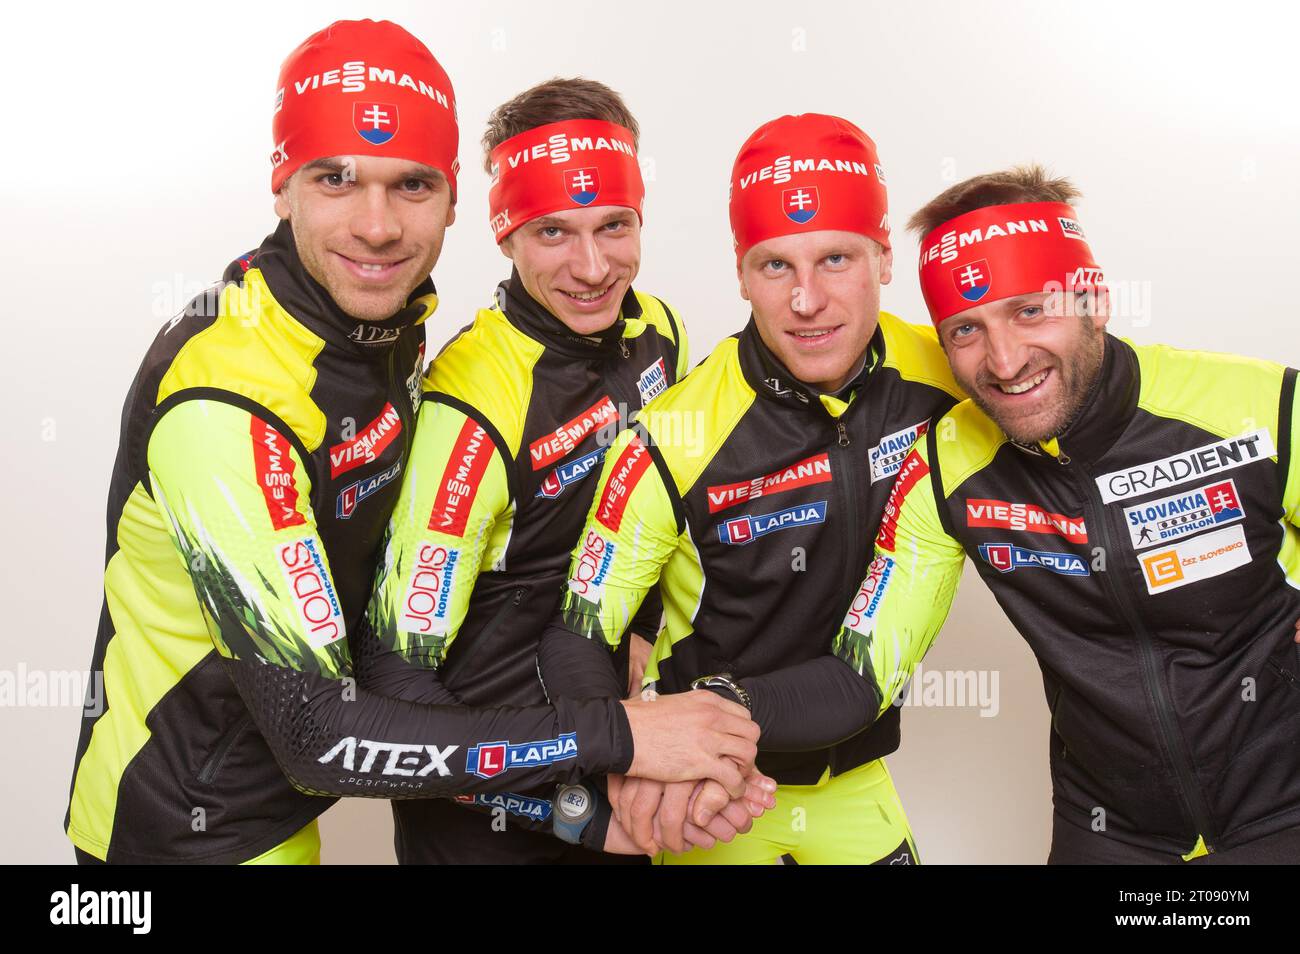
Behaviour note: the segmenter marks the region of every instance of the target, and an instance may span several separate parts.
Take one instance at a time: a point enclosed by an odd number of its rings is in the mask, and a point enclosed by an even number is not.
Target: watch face
[[[588,812],[592,806],[591,794],[583,787],[574,786],[563,789],[555,801],[557,809],[568,819],[578,819]]]

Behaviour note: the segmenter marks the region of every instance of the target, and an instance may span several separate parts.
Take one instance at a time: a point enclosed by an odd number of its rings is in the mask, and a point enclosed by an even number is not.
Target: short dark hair
[[[1053,178],[1040,164],[1030,164],[970,178],[949,188],[912,215],[906,227],[922,237],[946,222],[977,209],[991,206],[1030,202],[1055,202],[1070,203],[1081,197],[1081,193],[1066,177]]]
[[[528,130],[551,123],[574,119],[599,119],[622,126],[631,131],[634,148],[639,146],[639,126],[618,92],[599,82],[578,77],[568,79],[556,77],[526,90],[496,108],[489,117],[486,131],[482,139],[485,171],[491,173],[490,153],[501,143]]]

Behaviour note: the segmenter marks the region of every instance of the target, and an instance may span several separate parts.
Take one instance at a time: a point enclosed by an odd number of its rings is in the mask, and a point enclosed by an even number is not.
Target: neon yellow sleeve
[[[464,620],[480,569],[490,567],[499,555],[491,544],[495,523],[509,517],[511,499],[506,461],[488,425],[458,407],[428,399],[421,407],[408,469],[385,536],[369,611],[370,625],[384,648],[419,666],[438,668]]]
[[[965,554],[960,544],[943,530],[932,485],[924,438],[913,448],[899,470],[884,513],[871,564],[861,586],[832,645],[832,651],[858,673],[872,682],[882,702],[881,712],[891,705],[932,643],[947,616],[960,579]]]
[[[678,542],[677,519],[660,470],[655,464],[650,450],[632,428],[621,432],[607,453],[599,485],[582,534],[574,550],[562,608],[562,620],[569,630],[602,642],[612,650],[619,646],[624,632],[650,587],[654,586]]]
[[[193,583],[213,643],[224,657],[260,661],[338,679],[351,673],[344,618],[311,505],[311,481],[298,449],[276,428],[244,408],[214,399],[183,402],[165,413],[152,432],[147,451],[151,492]]]
[[[1285,479],[1283,502],[1283,509],[1287,519],[1296,527],[1300,527],[1300,386],[1296,386],[1293,396],[1290,418],[1290,434],[1279,434],[1279,441],[1289,441],[1290,454],[1288,473]]]

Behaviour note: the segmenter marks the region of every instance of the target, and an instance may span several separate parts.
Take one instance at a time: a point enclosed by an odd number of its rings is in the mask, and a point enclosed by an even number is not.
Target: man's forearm
[[[551,706],[481,708],[420,705],[353,688],[349,682],[256,662],[227,660],[228,669],[282,770],[296,787],[309,794],[403,798],[506,791],[574,781],[587,776],[628,769],[633,759],[632,734],[626,713],[616,701],[561,699]]]
[[[538,671],[549,699],[621,699],[624,694],[624,682],[615,668],[611,653],[603,644],[575,633],[559,622],[552,622],[543,635],[538,649]]]
[[[881,703],[876,690],[839,658],[828,654],[767,674],[744,679],[740,684],[750,695],[753,719],[761,729],[759,749],[771,751],[806,751],[828,747],[854,735],[871,725],[876,719]]]

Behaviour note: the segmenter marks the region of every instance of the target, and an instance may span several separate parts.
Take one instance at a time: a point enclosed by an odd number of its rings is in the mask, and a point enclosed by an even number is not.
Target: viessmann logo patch
[[[869,453],[872,483],[896,475],[913,444],[928,431],[929,420],[915,424],[886,436]]]
[[[608,480],[595,512],[596,521],[614,533],[618,533],[628,499],[651,462],[651,456],[647,447],[637,436],[633,436],[617,460]]]
[[[467,419],[461,429],[447,463],[431,510],[428,529],[454,536],[463,536],[474,500],[492,454],[493,447],[484,428],[472,419]]]
[[[1127,499],[1187,482],[1196,478],[1247,465],[1273,456],[1276,452],[1270,433],[1265,429],[1259,429],[1212,443],[1158,460],[1106,474],[1095,479],[1105,504]]]
[[[592,433],[618,417],[617,409],[609,396],[605,395],[593,405],[574,418],[530,444],[529,450],[532,469],[539,470],[556,462],[568,454]]]
[[[971,498],[966,501],[967,525],[974,528],[992,528],[1058,535],[1073,543],[1086,544],[1088,540],[1085,522],[1082,517],[1073,517],[1048,511],[1038,505],[979,498]]]
[[[1149,594],[1154,594],[1218,576],[1250,563],[1251,559],[1243,528],[1239,526],[1231,526],[1183,541],[1170,547],[1151,551],[1139,557]]]
[[[1206,529],[1217,527],[1244,519],[1244,509],[1233,480],[1229,479],[1124,509],[1124,517],[1134,548],[1139,550],[1185,538]]]
[[[804,459],[783,469],[750,480],[708,487],[706,491],[710,513],[716,513],[743,502],[765,496],[832,480],[831,465],[827,453],[822,453]]]
[[[295,464],[291,456],[289,443],[275,428],[254,417],[250,424],[256,479],[262,492],[273,528],[277,530],[305,524],[305,516],[297,510],[298,494],[294,477]]]
[[[882,514],[882,520],[875,543],[884,550],[895,551],[897,525],[902,506],[913,486],[929,473],[928,465],[916,451],[912,451],[901,465]]]
[[[826,518],[827,501],[823,500],[767,514],[747,515],[730,519],[718,526],[720,542],[730,545],[745,545],[762,536],[782,530],[824,522]]]
[[[331,477],[336,477],[366,463],[373,462],[392,442],[401,431],[400,413],[388,402],[382,412],[359,433],[351,439],[335,445],[330,449]]]

